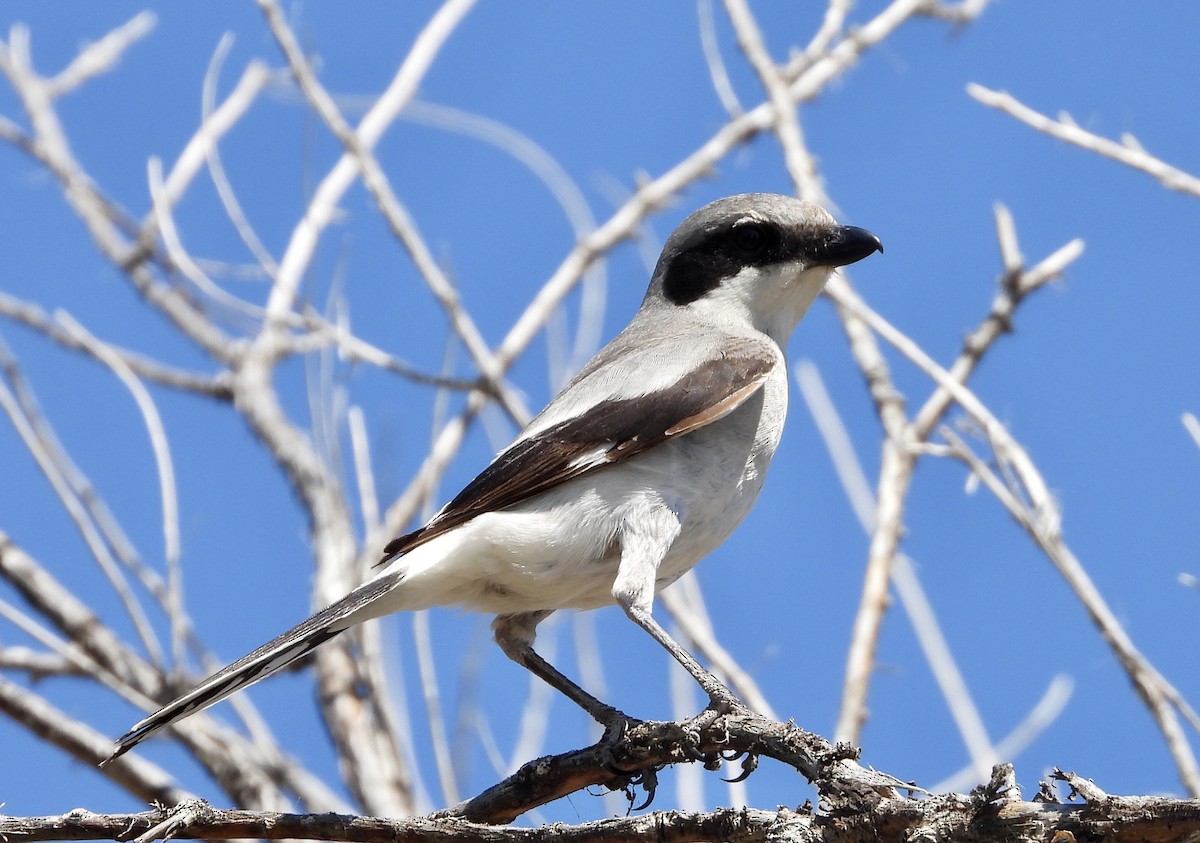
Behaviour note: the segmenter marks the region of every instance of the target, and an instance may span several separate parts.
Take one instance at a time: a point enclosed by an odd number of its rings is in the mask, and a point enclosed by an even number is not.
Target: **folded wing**
[[[726,416],[761,388],[776,361],[775,355],[757,344],[746,344],[729,353],[702,362],[675,382],[653,392],[605,398],[573,416],[520,439],[497,456],[489,466],[423,527],[389,542],[384,551],[384,561],[409,551],[482,513],[504,509],[572,479],[632,457],[667,440],[684,435]]]

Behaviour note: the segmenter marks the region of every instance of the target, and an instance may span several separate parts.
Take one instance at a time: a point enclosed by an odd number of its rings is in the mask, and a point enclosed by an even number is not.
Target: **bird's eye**
[[[762,226],[748,224],[735,227],[732,231],[732,243],[740,251],[744,253],[754,253],[762,250],[766,245],[769,239]]]

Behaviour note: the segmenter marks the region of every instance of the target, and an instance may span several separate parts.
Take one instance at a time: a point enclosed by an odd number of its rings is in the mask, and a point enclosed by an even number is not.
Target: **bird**
[[[566,695],[605,727],[624,716],[563,675],[533,649],[537,624],[555,611],[617,605],[694,676],[717,712],[739,705],[736,697],[668,634],[652,615],[655,593],[680,578],[727,538],[753,507],[782,434],[789,393],[785,350],[792,333],[835,269],[884,251],[880,239],[865,229],[840,224],[817,204],[780,194],[748,193],[717,199],[689,215],[666,240],[643,300],[627,327],[601,349],[489,465],[424,525],[387,543],[376,573],[346,596],[221,670],[137,724],[117,740],[109,762],[157,731],[268,676],[358,623],[391,613],[447,605],[495,615],[492,636],[505,654]]]

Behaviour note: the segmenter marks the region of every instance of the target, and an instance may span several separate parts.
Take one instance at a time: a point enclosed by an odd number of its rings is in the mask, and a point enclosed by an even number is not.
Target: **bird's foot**
[[[626,740],[634,729],[642,725],[644,721],[631,717],[617,709],[606,706],[606,711],[598,710],[589,712],[604,728],[604,733],[598,745],[607,748],[607,758],[604,765],[613,778],[603,785],[610,790],[623,792],[632,811],[639,811],[649,806],[653,800],[658,786],[657,772],[664,766],[643,767],[635,763],[629,766],[621,761],[632,751],[636,756],[636,750],[626,744]],[[637,791],[640,787],[645,792],[645,799],[637,805]]]
[[[603,728],[603,736],[600,743],[612,745],[622,740],[631,729],[643,722],[626,714],[615,707],[606,705],[588,712]]]
[[[729,741],[729,732],[723,718],[730,717],[753,717],[753,712],[724,686],[719,685],[714,689],[710,689],[710,704],[696,716],[682,723],[685,736],[686,751],[691,760],[701,761],[707,770],[719,770],[723,761],[736,760],[742,753],[727,753],[721,748]]]

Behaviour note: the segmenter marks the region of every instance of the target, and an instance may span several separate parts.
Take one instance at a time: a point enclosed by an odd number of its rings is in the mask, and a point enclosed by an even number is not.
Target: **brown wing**
[[[426,525],[391,541],[384,550],[384,561],[414,548],[484,512],[504,509],[571,479],[635,455],[662,442],[700,428],[728,414],[760,389],[776,360],[758,353],[711,359],[665,391],[600,402],[581,415],[514,443],[501,454]]]

